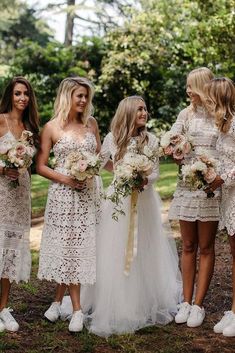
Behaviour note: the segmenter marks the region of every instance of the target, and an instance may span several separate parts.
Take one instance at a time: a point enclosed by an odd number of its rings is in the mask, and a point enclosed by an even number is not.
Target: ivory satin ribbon
[[[124,274],[127,276],[129,275],[131,264],[133,261],[134,257],[138,256],[137,255],[137,241],[138,225],[137,212],[138,192],[137,190],[133,190],[131,196],[130,217],[128,235],[126,251],[125,262]]]

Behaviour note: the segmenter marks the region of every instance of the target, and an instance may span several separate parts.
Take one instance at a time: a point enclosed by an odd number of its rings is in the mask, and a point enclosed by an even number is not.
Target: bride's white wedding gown
[[[161,217],[161,201],[158,195],[154,190],[152,184],[158,178],[158,164],[149,178],[148,185],[144,191],[139,194],[138,201],[138,217],[137,254],[131,265],[129,276],[124,274],[124,265],[130,215],[130,197],[123,199],[123,209],[126,216],[120,215],[118,222],[112,219],[114,204],[109,200],[104,200],[97,241],[97,281],[93,288],[82,287],[82,308],[84,312],[88,312],[86,319],[86,325],[91,332],[101,336],[107,336],[114,333],[118,334],[132,332],[143,327],[154,324],[166,324],[172,321],[174,315],[177,311],[177,305],[179,300],[181,287],[181,279],[178,267],[178,258],[174,239],[169,237],[163,228]],[[116,151],[112,135],[110,132],[105,138],[102,148],[102,155],[105,163],[110,157],[114,158]],[[148,134],[149,139],[148,146],[153,149],[157,141],[154,135]],[[107,191],[108,194],[112,191],[112,184]],[[65,307],[66,299],[61,308]]]

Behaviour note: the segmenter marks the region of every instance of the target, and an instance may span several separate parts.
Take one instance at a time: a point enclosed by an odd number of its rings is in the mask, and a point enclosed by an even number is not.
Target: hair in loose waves
[[[122,158],[126,152],[127,146],[133,136],[133,133],[135,129],[135,125],[136,117],[138,109],[138,103],[140,100],[145,103],[143,98],[140,96],[129,96],[131,97],[124,98],[119,104],[115,114],[111,123],[111,131],[113,135],[115,144],[116,144],[117,150],[115,157],[115,163]],[[139,128],[138,130],[139,142],[138,140],[139,146],[143,146],[147,143],[148,139],[147,131],[145,126]]]
[[[18,76],[12,78],[6,87],[3,93],[0,105],[0,114],[9,113],[12,111],[13,105],[13,94],[14,88],[16,84],[23,84],[27,88],[29,96],[29,102],[27,106],[23,112],[23,123],[26,129],[31,131],[33,134],[35,144],[38,148],[39,142],[39,119],[37,103],[34,91],[29,81],[23,77]]]
[[[195,69],[190,72],[187,77],[187,86],[190,86],[191,90],[193,93],[198,95],[199,96],[203,106],[205,106],[205,85],[211,81],[214,77],[214,76],[211,70],[205,67],[202,67]],[[192,104],[192,108],[194,111],[197,107]]]
[[[220,78],[216,78],[211,81],[206,87],[207,91],[207,96],[208,100],[212,103],[213,107],[213,114],[215,117],[216,124],[219,130],[224,133],[227,133],[230,127],[232,118],[235,116],[235,89],[233,81],[228,78],[222,77]]]
[[[94,93],[94,89],[92,83],[87,79],[83,77],[68,77],[63,80],[60,84],[58,90],[56,99],[54,105],[54,112],[53,119],[57,118],[63,126],[66,125],[71,107],[72,103],[72,96],[74,91],[81,86],[87,89],[88,98],[86,106],[83,113],[81,113],[81,120],[84,125],[86,125],[93,111],[92,100]]]

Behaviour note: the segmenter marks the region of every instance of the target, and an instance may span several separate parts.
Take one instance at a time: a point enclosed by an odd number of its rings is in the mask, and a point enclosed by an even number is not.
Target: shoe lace
[[[9,322],[13,322],[11,321],[15,322],[15,320],[13,316],[12,317],[11,312],[13,312],[13,309],[9,307],[4,311],[4,318]]]
[[[188,310],[188,306],[189,304],[185,302],[183,303],[181,303],[177,305],[177,308],[182,312],[186,312],[184,311]]]

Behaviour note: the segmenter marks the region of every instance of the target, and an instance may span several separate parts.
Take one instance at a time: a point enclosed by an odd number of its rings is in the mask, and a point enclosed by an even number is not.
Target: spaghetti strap
[[[10,131],[11,133],[9,126],[8,120],[5,114],[3,114],[4,117],[7,125],[8,131]]]

